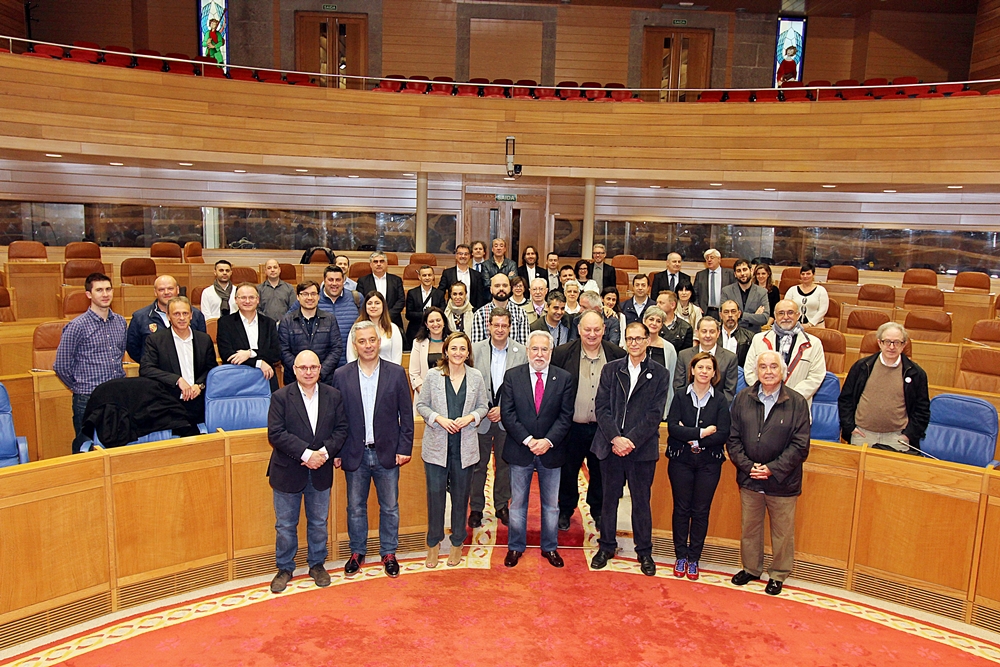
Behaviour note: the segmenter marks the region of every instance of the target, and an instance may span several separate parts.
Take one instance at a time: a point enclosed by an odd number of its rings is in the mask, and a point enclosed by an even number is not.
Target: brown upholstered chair
[[[349,275],[348,277],[356,281],[361,277],[372,273],[370,265],[366,262],[365,263],[359,262],[350,266],[349,271]]]
[[[621,286],[627,286],[630,284],[629,281],[628,272],[624,269],[619,268],[615,267],[616,279],[616,285]]]
[[[63,284],[68,285],[85,285],[86,277],[92,273],[104,273],[105,267],[103,263],[98,259],[70,259],[64,263],[63,270]]]
[[[952,334],[952,320],[950,315],[944,311],[924,310],[918,310],[907,313],[904,325],[911,339],[915,340],[941,342],[950,342]]]
[[[197,263],[201,264],[205,263],[203,255],[203,247],[201,243],[196,241],[192,241],[186,243],[183,249],[183,255],[185,263]]]
[[[799,266],[790,267],[784,268],[779,279],[782,281],[789,280],[794,280],[796,284],[801,282],[800,274],[801,270]]]
[[[935,287],[912,287],[906,291],[904,298],[904,308],[910,310],[936,310],[943,311],[945,307],[944,292]]]
[[[327,252],[317,251],[313,252],[309,259],[309,264],[329,264],[329,259],[326,253]]]
[[[834,265],[828,270],[827,277],[827,282],[847,283],[856,285],[859,281],[859,273],[857,267],[846,265]]]
[[[192,305],[196,307],[200,307],[201,301],[201,296],[206,287],[195,287],[190,290],[188,294],[189,299]]]
[[[975,323],[967,339],[977,342],[990,345],[1000,345],[1000,320],[996,319],[991,319],[987,320],[980,320]]]
[[[13,308],[10,294],[7,288],[0,286],[0,322],[16,322],[16,317]]]
[[[298,283],[298,277],[295,266],[296,265],[284,263],[279,263],[280,271],[279,278],[284,281],[288,282],[294,286]]]
[[[157,276],[156,265],[153,259],[147,258],[127,258],[122,263],[120,268],[121,280],[121,284],[144,285],[153,285]]]
[[[627,271],[637,272],[639,268],[638,258],[635,255],[627,254],[613,256],[611,263],[613,267]]]
[[[725,257],[720,259],[720,266],[723,268],[733,269],[738,258]]]
[[[921,285],[937,287],[937,282],[938,276],[933,270],[924,268],[912,268],[905,271],[902,282],[902,286],[913,285]]]
[[[858,295],[858,305],[863,306],[884,307],[893,308],[895,303],[895,290],[892,286],[879,284],[865,284],[861,286]]]
[[[876,331],[871,331],[865,334],[860,345],[859,356],[866,357],[881,351],[878,341]],[[912,358],[912,342],[908,339],[902,351],[907,357]]]
[[[217,318],[206,319],[206,332],[210,337],[212,339],[213,343],[217,342],[217,338],[218,320]]]
[[[809,329],[809,333],[819,338],[822,343],[825,356],[827,371],[837,374],[845,372],[846,346],[846,338],[841,332],[830,328],[824,328],[814,327]]]
[[[858,309],[851,312],[848,318],[846,329],[846,333],[851,334],[864,334],[868,332],[877,330],[879,326],[890,321],[889,315],[881,311],[875,310]]]
[[[437,259],[435,255],[430,253],[412,253],[409,260],[409,264],[415,265],[418,267],[422,265],[437,266]]]
[[[71,319],[85,312],[90,307],[91,302],[86,293],[81,291],[66,293],[63,299],[63,317],[66,319]]]
[[[841,307],[840,302],[830,297],[827,302],[829,303],[827,312],[824,318],[824,323],[826,328],[839,329],[841,314]]]
[[[387,260],[387,265],[399,265],[398,253],[392,252],[384,252]]]
[[[963,350],[953,386],[956,388],[993,393],[1000,393],[1000,350],[989,348],[980,348],[968,347]]]
[[[779,293],[782,299],[789,289],[798,285],[801,284],[801,280],[797,276],[794,278],[784,278],[783,276],[778,284]]]
[[[33,333],[32,352],[32,368],[38,370],[52,370],[56,356],[56,352],[61,339],[62,332],[67,323],[66,321],[52,321],[38,325]]]
[[[47,261],[47,252],[46,248],[41,242],[33,241],[18,240],[11,242],[8,248],[8,261]]]
[[[404,281],[408,281],[413,280],[419,281],[419,265],[418,265],[412,263],[405,266],[402,277]]]
[[[990,276],[984,273],[976,271],[959,272],[955,277],[954,286],[955,291],[967,291],[988,293],[991,289],[991,285]]]
[[[238,285],[243,282],[249,282],[256,285],[261,282],[259,278],[257,270],[250,267],[238,266],[234,266],[232,269],[231,281],[234,285]]]
[[[65,248],[64,255],[64,259],[68,260],[73,259],[95,259],[100,260],[102,257],[100,246],[93,242],[70,242]]]
[[[154,242],[150,248],[150,258],[165,259],[175,259],[180,262],[183,258],[181,246],[176,243],[170,242],[164,242]]]

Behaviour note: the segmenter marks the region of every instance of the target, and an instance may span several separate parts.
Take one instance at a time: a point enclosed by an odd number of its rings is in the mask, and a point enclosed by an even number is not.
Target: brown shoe
[[[326,587],[330,585],[331,581],[330,575],[322,564],[311,567],[309,570],[309,575],[314,581],[317,587]]]
[[[279,570],[273,579],[270,585],[270,589],[272,593],[279,593],[285,590],[288,584],[293,577],[293,572],[285,570]]]
[[[425,567],[430,568],[434,568],[437,566],[439,558],[439,545],[437,545],[428,548],[427,556],[425,562]]]
[[[463,555],[463,546],[451,546],[447,564],[449,567],[453,567],[457,566],[461,563]]]

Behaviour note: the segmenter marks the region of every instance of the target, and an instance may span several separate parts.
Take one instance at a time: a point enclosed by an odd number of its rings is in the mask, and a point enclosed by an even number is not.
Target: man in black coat
[[[217,325],[217,343],[220,357],[224,363],[245,365],[260,369],[264,376],[269,381],[272,393],[279,388],[275,369],[281,361],[281,356],[277,325],[271,318],[257,312],[259,301],[258,287],[251,283],[242,283],[236,289],[236,301],[238,312],[220,318]]]
[[[456,266],[444,270],[439,281],[438,287],[444,294],[448,296],[450,286],[457,282],[465,282],[468,289],[468,299],[474,309],[478,309],[490,301],[491,296],[481,273],[470,266],[472,252],[467,244],[458,244],[455,251]]]
[[[192,307],[185,296],[171,298],[168,304],[168,313],[171,323],[170,329],[162,328],[148,337],[139,370],[140,376],[150,378],[176,389],[187,410],[192,424],[198,424],[204,421],[205,410],[204,395],[208,372],[217,365],[215,346],[207,334],[194,330],[191,326]]]
[[[651,488],[659,455],[659,427],[665,408],[671,374],[647,355],[649,330],[642,322],[634,322],[626,326],[625,340],[628,356],[609,363],[602,370],[595,406],[598,426],[591,449],[600,461],[604,495],[599,550],[590,563],[593,569],[602,569],[617,551],[616,535],[618,506],[627,480],[631,495],[632,523],[636,554],[643,574],[654,577],[656,569],[652,556]]]
[[[509,464],[511,483],[508,548],[504,563],[507,568],[516,566],[526,547],[528,502],[532,474],[537,470],[541,505],[541,554],[553,567],[564,567],[564,562],[558,552],[558,499],[561,467],[564,461],[563,443],[572,422],[574,407],[573,378],[568,372],[550,364],[553,347],[552,336],[546,331],[533,331],[528,335],[527,348],[529,363],[509,369],[506,373],[501,393],[501,419],[507,435],[502,458]]]
[[[330,577],[324,566],[327,555],[329,499],[333,478],[333,461],[338,455],[347,436],[348,426],[340,392],[334,388],[319,382],[321,366],[316,353],[306,350],[299,353],[294,361],[295,382],[285,386],[272,395],[268,418],[268,438],[272,451],[267,473],[273,492],[276,521],[276,563],[278,572],[271,582],[271,592],[278,593],[285,589],[295,570],[294,559],[298,548],[297,529],[301,508],[304,502],[307,524],[307,559],[310,575],[319,587],[330,585]]]
[[[402,316],[405,300],[405,292],[402,279],[398,276],[388,273],[388,260],[383,252],[375,252],[370,255],[370,265],[372,273],[359,277],[357,290],[362,296],[362,300],[370,291],[378,291],[383,297],[392,322],[396,324],[400,331],[404,331]]]
[[[433,283],[435,275],[433,267],[425,265],[420,267],[419,272],[420,285],[411,289],[407,293],[405,307],[407,326],[405,334],[405,349],[409,350],[412,346],[413,341],[420,329],[425,309],[432,307],[445,308],[445,293],[434,287]]]

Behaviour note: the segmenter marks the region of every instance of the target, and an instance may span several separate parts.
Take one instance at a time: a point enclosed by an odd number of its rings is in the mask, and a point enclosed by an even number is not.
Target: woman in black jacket
[[[688,370],[687,391],[675,394],[667,419],[669,431],[667,455],[669,459],[668,470],[673,499],[672,529],[676,558],[674,576],[697,580],[699,576],[699,562],[707,532],[711,503],[719,481],[724,460],[724,448],[730,432],[729,406],[722,391],[716,390],[720,376],[715,358],[710,353],[700,352],[692,358]]]

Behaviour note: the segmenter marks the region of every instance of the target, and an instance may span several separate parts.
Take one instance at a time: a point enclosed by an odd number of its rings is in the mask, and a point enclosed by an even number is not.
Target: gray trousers
[[[769,515],[773,557],[769,572],[769,578],[783,583],[791,573],[794,562],[794,540],[796,497],[785,497],[771,496],[745,489],[740,489],[741,507],[742,512],[741,521],[741,559],[744,571],[758,578],[762,574],[764,558],[764,533],[765,511]]]
[[[495,473],[493,489],[493,499],[494,509],[506,508],[511,497],[510,474],[508,464],[501,458],[506,438],[506,433],[501,427],[499,422],[491,423],[487,433],[478,435],[480,452],[480,458],[473,471],[470,496],[470,511],[477,512],[483,512],[485,507],[485,485],[491,452],[495,459]]]

